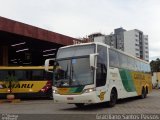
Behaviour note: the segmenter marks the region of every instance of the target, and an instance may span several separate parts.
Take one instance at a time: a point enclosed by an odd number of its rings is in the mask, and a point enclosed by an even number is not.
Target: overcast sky
[[[77,38],[81,37],[85,37],[91,33],[100,32],[104,34],[110,34],[116,28],[122,27],[127,30],[137,29],[142,30],[144,34],[149,35],[149,38],[150,60],[155,58],[160,57],[160,0],[0,0],[0,16],[8,18],[25,23],[49,30],[69,36]]]

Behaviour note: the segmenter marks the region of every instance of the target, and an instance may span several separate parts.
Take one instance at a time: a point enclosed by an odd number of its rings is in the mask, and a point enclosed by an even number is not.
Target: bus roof
[[[59,48],[62,49],[76,46],[88,45],[95,44],[100,44],[104,46],[109,47],[108,45],[100,42],[90,42],[88,43],[83,43],[71,45],[66,46]]]
[[[131,57],[135,59],[146,63],[148,64],[150,63],[146,61],[136,57],[130,54],[120,50],[114,48],[109,46],[109,45],[106,44],[101,42],[91,42],[89,43],[83,43],[72,45],[65,46],[60,48],[61,49],[72,47],[77,46],[87,45],[96,44],[104,46],[119,52],[126,55]]]
[[[95,44],[102,45],[109,48],[114,50],[118,52],[126,55],[131,57],[135,59],[146,63],[148,64],[150,63],[146,61],[136,57],[123,51],[113,48],[106,44],[101,42],[92,42],[88,43],[83,43],[72,45],[65,46],[60,48],[61,49],[72,47],[76,46],[89,45],[93,44],[97,45]]]
[[[0,66],[0,70],[32,70],[30,69],[37,70],[42,70],[46,67],[42,66]],[[52,65],[51,67],[50,65],[49,69],[53,69]]]

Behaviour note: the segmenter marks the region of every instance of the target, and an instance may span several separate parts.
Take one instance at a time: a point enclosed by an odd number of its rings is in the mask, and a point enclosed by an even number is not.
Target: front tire
[[[109,107],[111,107],[115,106],[115,105],[117,101],[117,93],[115,89],[112,89],[110,96],[110,101],[108,103]]]
[[[147,98],[148,91],[148,87],[146,87],[146,96]]]
[[[146,98],[147,94],[145,88],[143,86],[142,91],[140,98],[142,99]]]

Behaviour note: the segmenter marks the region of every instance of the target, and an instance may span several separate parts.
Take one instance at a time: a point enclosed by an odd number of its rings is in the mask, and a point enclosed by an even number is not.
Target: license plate
[[[67,100],[73,100],[75,98],[71,97],[67,97]]]

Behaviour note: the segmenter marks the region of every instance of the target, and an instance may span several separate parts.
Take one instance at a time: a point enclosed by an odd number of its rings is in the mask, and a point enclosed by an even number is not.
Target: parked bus
[[[142,98],[145,98],[152,88],[150,69],[149,63],[118,50],[111,47],[105,44],[96,42],[98,43],[85,43],[77,45],[72,45],[60,48],[57,53],[56,59],[54,60],[53,81],[53,92],[54,102],[59,103],[74,103],[77,107],[81,107],[85,105],[85,104],[107,102],[111,107],[115,105],[117,100],[130,97],[139,96]],[[48,72],[48,65],[52,59],[45,60],[45,68]]]
[[[6,84],[5,79],[7,79],[8,76],[11,75],[16,79],[17,79],[17,82],[14,82],[13,80],[13,84],[11,86],[12,93],[14,93],[15,97],[18,98],[27,98],[44,97],[51,98],[52,96],[52,82],[53,74],[46,72],[45,73],[44,66],[20,66],[8,67],[1,66],[0,69],[0,98],[6,98],[6,96],[9,92],[10,94],[10,89],[9,84]],[[48,67],[51,69],[53,69],[53,67]]]

